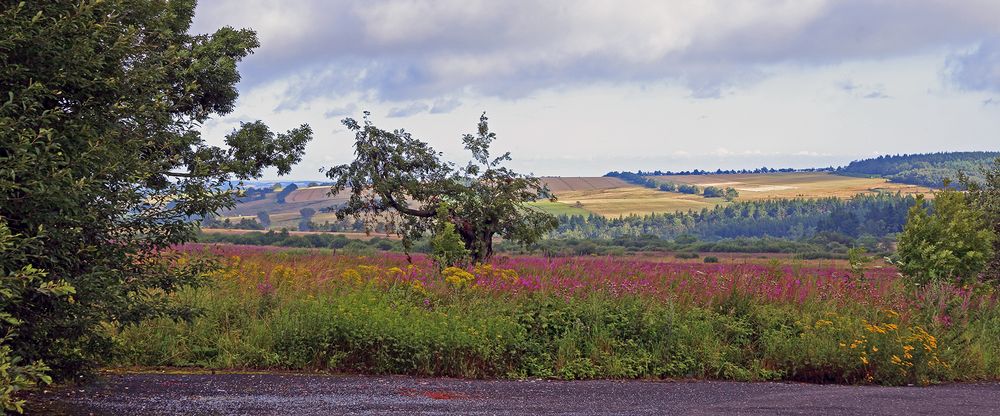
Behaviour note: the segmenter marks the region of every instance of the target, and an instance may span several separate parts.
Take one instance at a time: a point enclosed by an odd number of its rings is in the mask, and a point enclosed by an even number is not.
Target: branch
[[[436,211],[424,210],[416,210],[403,206],[396,201],[392,196],[388,194],[383,194],[383,199],[392,207],[398,211],[404,214],[425,218],[432,217],[436,215]]]

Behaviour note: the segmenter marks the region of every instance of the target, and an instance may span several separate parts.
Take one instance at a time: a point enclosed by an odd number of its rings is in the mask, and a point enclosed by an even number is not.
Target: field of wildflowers
[[[426,258],[387,253],[364,257],[339,255],[325,250],[293,250],[264,247],[191,245],[178,248],[181,263],[191,256],[218,256],[224,264],[205,286],[184,290],[174,302],[203,312],[189,321],[156,320],[125,328],[109,325],[122,351],[113,364],[123,366],[193,366],[215,368],[289,369],[468,377],[645,378],[698,378],[892,384],[925,384],[952,380],[995,379],[1000,375],[1000,321],[995,290],[982,287],[945,287],[907,288],[894,267],[871,268],[860,274],[845,268],[808,266],[788,260],[766,264],[672,263],[621,257],[552,258],[530,257],[499,257],[490,264],[440,270]]]

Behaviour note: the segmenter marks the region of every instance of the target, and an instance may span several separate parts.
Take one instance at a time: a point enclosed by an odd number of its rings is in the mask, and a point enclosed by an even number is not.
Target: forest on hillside
[[[609,218],[597,215],[583,216],[561,216],[559,228],[551,234],[556,238],[609,239],[649,235],[664,239],[673,239],[687,235],[703,240],[751,237],[765,237],[795,239],[808,238],[822,232],[836,233],[852,239],[865,238],[881,239],[901,231],[909,209],[917,200],[912,196],[883,193],[857,196],[845,200],[836,198],[804,199],[783,199],[737,202],[724,206],[692,212],[621,216],[617,218]]]
[[[869,159],[854,161],[847,166],[839,168],[835,172],[847,175],[880,176],[895,182],[938,188],[943,187],[945,180],[954,180],[960,171],[975,179],[980,179],[980,167],[984,164],[989,163],[1000,156],[1000,152],[975,151],[977,152],[948,152],[920,154],[887,155]]]

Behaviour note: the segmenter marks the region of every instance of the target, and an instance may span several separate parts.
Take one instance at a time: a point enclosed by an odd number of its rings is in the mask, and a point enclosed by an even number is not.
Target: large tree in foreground
[[[531,244],[559,225],[556,218],[527,204],[540,199],[552,198],[548,190],[537,177],[517,173],[502,165],[511,159],[509,153],[494,157],[488,149],[497,136],[489,130],[485,113],[480,119],[477,133],[464,135],[463,142],[473,159],[462,167],[442,160],[442,155],[404,130],[385,131],[374,126],[366,112],[362,124],[350,118],[344,120],[344,124],[355,133],[355,162],[330,168],[326,175],[333,180],[332,193],[337,194],[350,189],[350,199],[336,210],[339,220],[351,216],[364,222],[369,232],[377,224],[386,224],[387,230],[403,237],[405,247],[410,247],[413,241],[440,228],[440,221],[451,222],[471,255],[473,261],[485,261],[493,255],[493,239],[498,236],[521,244]]]
[[[284,133],[274,133],[260,121],[243,124],[226,137],[224,145],[210,145],[202,139],[199,127],[213,115],[231,113],[237,96],[237,63],[259,45],[253,31],[223,28],[210,35],[188,35],[196,3],[192,0],[6,1],[0,10],[0,275],[0,355],[14,356],[14,368],[41,359],[60,377],[85,372],[110,352],[105,325],[124,325],[153,315],[181,313],[170,309],[165,298],[184,284],[196,282],[200,267],[164,256],[164,248],[194,239],[196,226],[189,221],[232,205],[236,191],[230,181],[257,178],[270,166],[283,175],[299,160],[312,131],[305,125]],[[22,369],[28,374],[40,367]]]

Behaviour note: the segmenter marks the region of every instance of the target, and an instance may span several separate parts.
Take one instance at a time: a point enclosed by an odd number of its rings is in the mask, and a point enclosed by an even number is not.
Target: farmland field
[[[592,213],[607,216],[695,211],[725,203],[722,198],[710,198],[673,192],[664,192],[628,183],[618,178],[604,177],[541,177],[543,181],[558,199],[558,202],[541,201],[529,204],[553,215],[588,215]],[[705,186],[732,187],[740,192],[739,200],[757,200],[783,198],[851,197],[860,193],[869,193],[882,191],[909,194],[930,192],[929,188],[912,185],[891,183],[884,179],[848,177],[823,172],[815,173],[788,173],[703,175],[679,175],[651,177],[658,181]],[[284,204],[276,203],[275,194],[268,194],[264,199],[240,203],[233,209],[222,213],[222,217],[237,223],[241,218],[253,218],[260,210],[270,213],[273,229],[296,229],[301,217],[299,209],[311,208],[317,211],[312,222],[321,224],[325,221],[336,222],[334,214],[319,211],[347,201],[345,196],[330,197],[328,186],[299,188],[288,195]]]
[[[912,185],[892,183],[880,178],[863,178],[842,176],[824,172],[798,172],[788,173],[701,175],[677,175],[649,177],[657,181],[700,186],[733,187],[741,193],[737,200],[752,200],[831,197],[848,198],[862,193],[885,192],[899,192],[903,194],[930,193],[929,188]],[[605,216],[678,212],[706,208],[710,209],[725,202],[720,198],[706,198],[696,195],[660,191],[628,183],[616,178],[551,178],[543,178],[558,198],[558,203],[572,206],[579,202],[578,208]],[[561,213],[558,209],[549,208],[548,212]]]
[[[615,216],[633,214],[643,215],[644,214],[699,210],[703,208],[711,208],[724,201],[720,198],[705,198],[701,196],[659,191],[633,185],[617,188],[555,192],[560,204],[575,205],[578,201],[584,210],[606,216]]]
[[[557,193],[571,191],[585,191],[629,187],[633,185],[618,178],[604,177],[542,177],[541,179],[552,192]]]
[[[712,186],[721,187],[731,187],[739,191],[741,200],[752,200],[801,197],[808,198],[831,197],[848,198],[860,193],[881,192],[900,192],[904,194],[929,193],[929,188],[913,185],[893,183],[881,178],[864,178],[843,176],[825,172],[795,172],[790,173],[700,175],[678,175],[649,177],[657,181],[696,185],[702,187]]]

